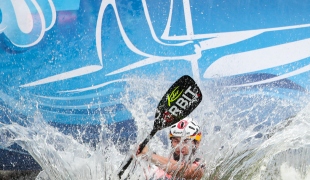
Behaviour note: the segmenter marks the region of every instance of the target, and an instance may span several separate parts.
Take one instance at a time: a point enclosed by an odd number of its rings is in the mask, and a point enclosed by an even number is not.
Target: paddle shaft
[[[199,88],[193,79],[189,75],[185,75],[180,78],[173,84],[162,98],[157,107],[155,115],[155,119],[153,129],[147,138],[140,144],[139,148],[139,152],[141,152],[149,141],[155,134],[158,131],[162,129],[170,126],[178,122],[182,119],[187,116],[198,106],[202,99],[202,94]],[[130,164],[133,159],[132,157],[129,157],[127,161],[121,168],[118,174],[119,179]]]
[[[157,129],[153,129],[150,134],[149,134],[147,138],[145,138],[143,142],[139,145],[139,152],[141,153],[144,148],[151,138],[155,135],[158,130]],[[124,172],[130,164],[132,162],[133,158],[131,156],[130,158],[127,162],[122,168],[118,174],[119,178],[121,179],[121,177]]]

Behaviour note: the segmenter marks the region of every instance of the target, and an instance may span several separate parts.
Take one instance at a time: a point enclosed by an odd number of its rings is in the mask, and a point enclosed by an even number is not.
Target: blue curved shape
[[[105,123],[118,128],[132,127],[121,135],[125,137],[136,130],[133,119],[135,118],[120,100],[128,82],[138,82],[134,77],[153,77],[163,73],[167,81],[173,81],[185,74],[190,74],[200,85],[225,89],[227,93],[221,96],[234,96],[256,93],[261,90],[269,97],[297,101],[308,95],[310,88],[310,52],[308,47],[310,42],[309,30],[310,26],[310,1],[306,0],[301,3],[294,1],[277,1],[261,0],[253,2],[225,2],[177,0],[132,0],[128,1],[118,0],[96,0],[92,1],[82,0],[54,0],[22,1],[19,5],[14,1],[0,1],[0,100],[0,127],[13,123],[17,123],[25,126],[25,119],[32,118],[35,111],[39,110],[46,121],[65,132],[69,129],[91,128],[85,135],[85,139],[96,139],[102,116],[106,119]],[[296,111],[290,110],[278,117],[277,122],[296,114]],[[8,149],[24,153],[15,146],[5,147],[0,143],[1,152],[6,153]],[[249,98],[236,105],[247,108],[254,100]],[[263,119],[271,107],[261,109]],[[9,167],[7,161],[0,161],[5,167]],[[233,103],[237,98],[232,98],[229,103]],[[38,165],[33,165],[32,169],[38,169]],[[20,165],[14,169],[23,169]],[[77,133],[73,129],[71,134]]]
[[[221,80],[219,81],[222,81],[222,85],[225,86],[234,87],[238,87],[238,85],[246,83],[253,83],[262,81],[276,77],[278,77],[277,76],[273,74],[261,73],[254,73],[256,74],[239,75],[239,76],[224,78]],[[256,85],[252,85],[251,88],[282,88],[289,89],[306,93],[307,91],[305,88],[300,85],[289,79],[283,79],[273,82]]]

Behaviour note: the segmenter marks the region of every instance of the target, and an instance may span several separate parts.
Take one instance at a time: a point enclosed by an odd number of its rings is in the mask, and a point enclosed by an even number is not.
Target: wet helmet
[[[184,136],[191,139],[199,141],[201,140],[201,132],[199,132],[200,127],[198,125],[192,118],[185,118],[183,119],[177,123],[171,126],[169,136],[169,138],[176,137],[184,137]]]

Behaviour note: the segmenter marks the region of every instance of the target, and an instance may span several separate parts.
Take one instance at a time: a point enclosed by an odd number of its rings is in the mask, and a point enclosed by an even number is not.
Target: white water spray
[[[309,106],[303,107],[307,100],[301,101],[286,100],[279,98],[272,98],[272,94],[261,91],[252,92],[244,90],[243,93],[234,93],[215,84],[202,83],[201,87],[204,97],[203,101],[191,115],[201,126],[203,137],[198,153],[205,160],[206,168],[205,179],[285,179],[289,177],[297,179],[305,179],[309,178],[310,157],[309,153],[310,141],[309,133],[310,129]],[[166,80],[163,75],[155,78],[134,77],[135,81],[129,81],[126,88],[121,101],[132,114],[135,119],[137,141],[131,143],[130,151],[126,153],[120,151],[122,145],[116,145],[110,137],[118,133],[106,127],[104,118],[100,119],[102,124],[100,141],[94,146],[82,141],[83,131],[75,139],[70,135],[66,135],[60,132],[54,127],[46,123],[38,111],[24,126],[14,123],[0,125],[0,142],[2,147],[7,147],[16,143],[31,154],[44,170],[36,178],[41,180],[56,179],[75,179],[79,180],[90,179],[96,180],[101,179],[117,179],[117,171],[124,159],[135,152],[138,144],[147,136],[152,129],[156,106],[169,87],[173,82]],[[168,130],[164,129],[158,132],[149,144],[149,148],[161,155],[167,156],[171,153],[169,140],[167,136]],[[132,165],[128,169],[131,174],[131,179],[145,179],[150,172],[146,170],[150,162],[135,161],[135,169]],[[121,137],[117,144],[121,144]],[[293,114],[297,116],[290,117]]]

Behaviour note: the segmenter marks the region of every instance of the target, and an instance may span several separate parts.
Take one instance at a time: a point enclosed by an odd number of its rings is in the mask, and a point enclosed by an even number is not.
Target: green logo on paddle
[[[176,101],[181,95],[182,94],[184,90],[183,89],[180,93],[178,89],[179,87],[180,86],[177,87],[167,96],[168,100],[168,106],[170,107],[172,102]]]

